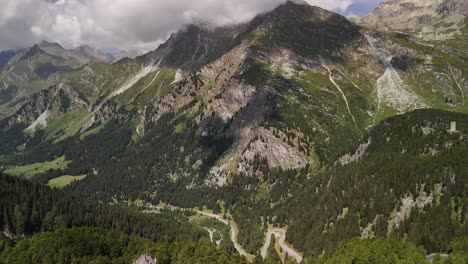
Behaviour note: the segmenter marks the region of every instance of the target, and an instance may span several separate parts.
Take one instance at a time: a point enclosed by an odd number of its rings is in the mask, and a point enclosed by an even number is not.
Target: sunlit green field
[[[23,166],[13,167],[6,170],[5,173],[13,175],[22,176],[27,178],[31,178],[35,175],[43,173],[51,169],[54,170],[66,168],[70,162],[65,160],[65,157],[61,156],[63,157],[61,157],[49,162],[40,163],[36,163]]]
[[[72,182],[81,180],[85,178],[86,176],[87,175],[77,176],[72,176],[67,175],[63,176],[50,180],[47,185],[54,188],[62,188],[72,183]]]

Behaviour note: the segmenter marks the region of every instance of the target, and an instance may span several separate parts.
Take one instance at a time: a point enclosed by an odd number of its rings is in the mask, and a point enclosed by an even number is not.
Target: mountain
[[[114,62],[118,61],[122,59],[129,58],[135,58],[142,55],[143,54],[139,51],[135,50],[123,51],[121,50],[114,54],[112,54],[113,60]]]
[[[114,55],[107,54],[88,46],[83,46],[73,49],[68,50],[64,48],[57,43],[52,43],[44,41],[32,47],[15,51],[5,51],[0,53],[0,94],[0,117],[5,117],[11,115],[21,107],[24,102],[30,100],[33,95],[49,86],[58,84],[63,75],[74,72],[87,65],[99,63],[111,63],[134,54],[122,52]]]
[[[236,235],[235,248],[251,259],[263,252],[272,252],[266,244],[265,234],[276,234],[292,246],[278,253],[285,260],[285,250],[297,260],[331,253],[339,243],[353,238],[390,237],[406,239],[430,252],[447,252],[455,237],[467,236],[466,173],[468,108],[465,95],[468,91],[468,63],[454,42],[426,40],[408,33],[362,27],[342,16],[301,1],[288,1],[270,12],[259,15],[248,23],[220,27],[205,23],[186,26],[153,51],[138,57],[123,59],[112,64],[92,63],[79,66],[48,78],[49,83],[41,86],[0,122],[0,164],[6,173],[19,175],[40,183],[68,176],[79,177],[79,181],[69,182],[65,190],[106,202],[151,208],[163,204],[184,208],[206,208],[231,225]],[[67,56],[56,46],[33,50],[44,56]]]
[[[16,53],[17,52],[9,50],[11,51],[1,51],[0,54],[0,70],[4,70],[3,69],[7,64],[11,58],[15,56]]]
[[[383,30],[403,31],[414,35],[426,40],[443,40],[452,39],[466,33],[467,28],[468,4],[462,0],[434,0],[430,1],[418,0],[389,0],[382,3],[372,12],[367,16],[357,19],[357,22],[366,26]]]
[[[96,62],[105,62],[110,63],[114,61],[114,57],[111,55],[98,50],[89,46],[84,45],[86,46],[81,46],[74,49],[72,51],[76,54],[82,57],[87,58],[91,63],[91,61]]]
[[[88,64],[92,62],[96,62],[111,63],[118,61],[125,58],[135,58],[141,54],[137,51],[118,51],[117,53],[113,54],[106,53],[102,51],[87,45],[83,45],[85,46],[80,46],[69,51],[88,60]]]
[[[14,52],[12,51],[2,52],[2,54],[10,54],[11,56],[6,56],[0,72],[0,94],[3,94],[0,107],[0,116],[3,117],[13,114],[26,101],[30,99],[32,95],[52,84],[57,82],[57,77],[60,73],[81,67],[90,61],[65,49],[56,43],[43,42],[30,48],[19,50]]]

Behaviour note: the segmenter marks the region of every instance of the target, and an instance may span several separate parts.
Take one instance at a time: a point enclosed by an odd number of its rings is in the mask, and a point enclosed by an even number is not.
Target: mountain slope
[[[361,28],[344,17],[300,1],[289,1],[270,12],[258,16],[249,23],[226,27],[215,27],[205,24],[187,26],[154,51],[134,59],[125,59],[113,64],[95,63],[71,69],[55,77],[56,85],[46,87],[0,124],[0,165],[7,169],[26,170],[30,164],[46,166],[59,158],[68,165],[31,175],[32,180],[44,183],[62,175],[88,175],[82,181],[73,183],[67,190],[109,201],[134,205],[166,203],[185,208],[206,206],[216,212],[231,215],[239,229],[239,242],[249,253],[258,253],[268,228],[274,225],[288,228],[287,239],[308,257],[337,246],[338,242],[357,236],[408,235],[413,241],[429,250],[445,250],[452,237],[466,234],[466,208],[463,177],[466,147],[465,115],[468,111],[465,96],[468,92],[467,64],[465,58],[444,45],[434,45],[407,34]],[[436,223],[447,223],[451,230],[440,224],[440,236],[418,232],[423,218],[440,212]],[[423,199],[419,214],[399,213],[401,207],[414,209],[414,201]],[[429,196],[442,199],[434,209],[426,202]],[[446,132],[451,121],[457,121],[457,133]],[[399,214],[398,225],[386,224]],[[433,108],[447,111],[430,110],[411,112],[423,108]]]
[[[79,103],[80,107],[68,105],[55,112],[53,125],[42,127],[43,137],[36,137],[34,142],[52,144],[71,137],[100,131],[108,122],[116,120],[132,131],[132,140],[135,144],[147,134],[161,134],[161,119],[171,122],[162,127],[174,130],[175,136],[184,135],[199,139],[192,145],[203,153],[207,150],[203,141],[226,142],[208,162],[203,154],[199,160],[186,152],[180,157],[187,162],[166,168],[173,178],[190,181],[192,175],[198,175],[198,182],[206,186],[226,185],[236,173],[254,174],[252,164],[257,156],[266,159],[270,168],[295,169],[310,167],[312,171],[329,168],[338,157],[357,143],[369,128],[390,116],[420,108],[434,108],[466,112],[465,95],[467,91],[466,64],[463,60],[442,50],[419,43],[404,35],[377,33],[361,30],[345,18],[322,9],[298,3],[287,2],[271,12],[257,17],[249,24],[224,28],[213,28],[207,25],[190,26],[173,36],[156,50],[134,60],[130,59],[113,64],[93,64],[60,75],[60,82],[74,91],[66,100]],[[13,144],[26,140],[15,131],[25,130],[37,123],[46,124],[48,117],[43,116],[45,107],[30,108],[26,112],[18,112],[8,119],[9,126],[4,126],[4,133],[18,139],[5,142],[3,152],[20,147]],[[29,105],[47,106],[49,98],[38,95]],[[144,152],[154,143],[145,139],[147,145],[138,147]],[[24,153],[34,149],[34,145],[27,144]],[[178,147],[166,150],[176,155]],[[160,136],[170,142],[172,135]]]
[[[7,65],[11,58],[15,56],[17,52],[9,50],[11,51],[1,51],[0,54],[0,71]]]
[[[82,131],[103,122],[122,108],[127,112],[138,111],[140,127],[148,123],[148,119],[156,120],[163,112],[177,111],[194,101],[195,97],[210,98],[200,94],[208,92],[212,94],[223,92],[219,87],[230,86],[235,90],[237,84],[229,85],[230,81],[237,80],[254,86],[269,81],[277,87],[292,85],[307,86],[314,79],[321,79],[316,84],[320,88],[325,83],[325,94],[338,96],[355,128],[363,129],[394,113],[425,107],[450,108],[463,106],[466,87],[466,69],[461,60],[439,49],[426,47],[405,37],[363,32],[344,18],[320,9],[288,2],[270,13],[258,17],[246,25],[218,28],[207,25],[190,26],[173,36],[156,50],[134,60],[125,60],[112,66],[102,65],[93,65],[61,75],[58,81],[65,83],[82,92],[93,106],[87,120],[82,120]],[[426,87],[420,85],[420,76],[425,76]],[[359,109],[352,109],[364,101],[368,104]],[[258,68],[266,65],[273,66],[258,72]],[[193,83],[195,75],[204,83]],[[355,96],[360,97],[359,102],[352,102]],[[278,77],[284,79],[282,84],[277,82]],[[424,59],[427,67],[421,67]],[[217,113],[224,116],[228,113]]]
[[[468,4],[462,0],[435,0],[431,1],[415,0],[393,0],[386,1],[379,5],[375,10],[365,17],[357,19],[358,22],[370,27],[374,27],[383,30],[405,31],[427,40],[441,40],[450,39],[462,34],[462,29],[466,24],[466,18],[468,15]]]

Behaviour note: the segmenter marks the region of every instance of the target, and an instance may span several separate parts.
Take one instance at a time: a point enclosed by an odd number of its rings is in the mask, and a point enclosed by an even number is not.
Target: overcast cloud
[[[146,51],[154,49],[172,33],[176,31],[184,25],[199,20],[209,21],[219,24],[237,23],[247,21],[257,14],[271,10],[286,0],[0,0],[0,50],[13,49],[30,46],[42,40],[58,42],[68,48],[86,44],[101,48],[114,48]],[[316,5],[344,14],[349,14],[348,9],[352,6],[375,4],[382,0],[306,0],[311,4]]]

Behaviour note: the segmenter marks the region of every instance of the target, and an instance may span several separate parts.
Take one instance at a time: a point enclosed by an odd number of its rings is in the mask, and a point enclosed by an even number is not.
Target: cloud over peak
[[[218,24],[224,24],[244,22],[252,18],[257,14],[269,11],[286,0],[135,0],[0,0],[0,50],[11,49],[29,46],[42,40],[55,41],[66,47],[74,47],[87,44],[100,48],[106,48],[113,47],[130,50],[151,50],[184,25],[199,20],[209,21]],[[306,0],[311,4],[316,5],[339,12],[345,12],[350,5],[357,2],[367,2],[379,0]]]

